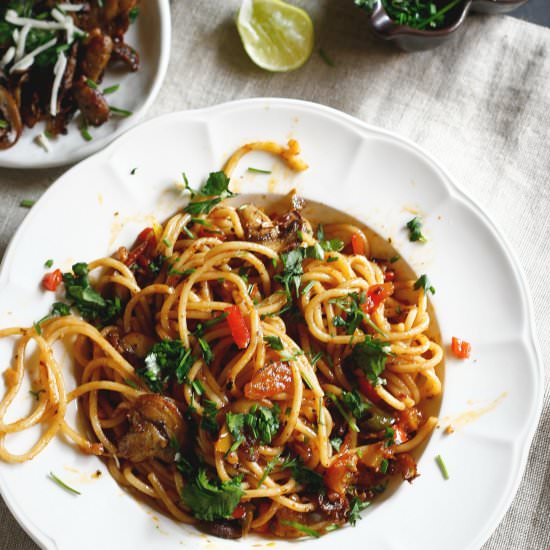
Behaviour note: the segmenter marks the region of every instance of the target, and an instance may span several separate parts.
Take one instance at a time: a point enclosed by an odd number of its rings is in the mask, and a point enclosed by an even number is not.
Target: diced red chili
[[[235,509],[232,514],[232,518],[236,519],[240,519],[245,515],[246,511],[245,507],[241,504],[239,504]]]
[[[374,387],[361,371],[357,370],[355,372],[361,393],[363,393],[367,398],[370,401],[374,404],[382,404],[383,402],[376,392]]]
[[[55,271],[45,274],[42,280],[42,285],[45,290],[50,291],[55,291],[58,287],[62,280],[62,273],[60,269],[56,269]]]
[[[224,310],[228,313],[227,320],[231,333],[236,345],[240,349],[245,349],[250,344],[250,333],[248,327],[239,307],[236,304]]]
[[[466,341],[460,339],[452,336],[452,343],[451,348],[455,356],[460,359],[465,359],[470,357],[471,349],[471,344]]]
[[[365,302],[361,306],[362,310],[369,315],[373,313],[385,299],[392,295],[394,291],[394,285],[390,282],[388,283],[373,285],[368,289]]]

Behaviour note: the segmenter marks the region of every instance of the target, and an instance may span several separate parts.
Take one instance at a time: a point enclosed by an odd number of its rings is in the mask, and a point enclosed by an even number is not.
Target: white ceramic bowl
[[[9,149],[0,152],[0,167],[15,168],[45,168],[74,163],[102,149],[114,139],[139,122],[158,94],[168,66],[171,38],[171,24],[169,0],[148,0],[140,3],[140,13],[135,23],[131,25],[125,36],[125,41],[136,49],[140,56],[140,70],[134,73],[121,69],[108,69],[101,85],[103,89],[119,83],[120,89],[107,97],[110,104],[133,113],[130,117],[113,116],[108,122],[98,128],[90,127],[89,131],[93,138],[90,142],[82,137],[77,118],[69,123],[67,135],[49,140],[50,152],[45,150],[35,142],[35,138],[43,132],[46,123],[39,123],[33,128],[24,127],[22,135],[16,145]]]
[[[46,258],[54,258],[57,267],[68,269],[72,263],[111,254],[119,245],[131,243],[136,233],[150,223],[151,215],[163,220],[186,201],[173,187],[184,170],[194,186],[198,186],[210,171],[218,170],[232,151],[245,142],[267,139],[284,142],[290,137],[298,139],[310,169],[296,176],[267,154],[254,153],[241,162],[235,183],[239,192],[284,192],[295,185],[303,195],[357,217],[392,242],[417,273],[428,273],[437,290],[433,302],[445,344],[455,335],[472,342],[472,359],[463,362],[447,355],[441,425],[479,416],[449,436],[437,429],[419,462],[421,475],[412,485],[403,484],[388,499],[364,512],[356,528],[347,527],[316,540],[293,542],[276,541],[276,548],[314,547],[318,550],[340,547],[386,550],[471,550],[479,548],[502,518],[518,487],[541,408],[543,372],[535,338],[529,294],[516,259],[488,217],[461,191],[434,159],[406,140],[323,106],[291,100],[259,99],[230,103],[209,109],[168,115],[148,122],[127,133],[108,148],[65,173],[30,211],[9,247],[0,271],[0,326],[27,325],[46,314],[53,296],[38,289]],[[250,537],[236,543],[206,536],[150,511],[119,488],[98,458],[85,456],[58,438],[32,462],[17,466],[0,464],[0,490],[13,514],[38,544],[47,549],[147,549],[157,545],[167,550],[184,548],[200,549],[255,548],[269,541]],[[410,243],[403,228],[413,208],[423,215],[428,244]],[[46,476],[51,470],[83,493],[75,498],[55,486]],[[441,453],[452,477],[445,482],[433,458]],[[12,349],[8,340],[0,343],[0,364],[7,365]],[[21,449],[30,441],[28,434],[10,440],[9,447]],[[273,169],[271,177],[246,172],[247,166]],[[19,409],[29,408],[31,396],[24,396]],[[105,474],[93,482],[91,474],[98,469]],[[74,384],[71,368],[67,367],[67,378]]]

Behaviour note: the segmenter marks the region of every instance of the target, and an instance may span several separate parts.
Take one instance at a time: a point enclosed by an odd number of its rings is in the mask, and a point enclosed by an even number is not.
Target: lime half
[[[297,68],[304,64],[312,53],[314,38],[313,24],[308,14],[303,10],[280,0],[243,0],[237,19],[237,27],[246,52],[257,65],[269,71],[289,71]]]

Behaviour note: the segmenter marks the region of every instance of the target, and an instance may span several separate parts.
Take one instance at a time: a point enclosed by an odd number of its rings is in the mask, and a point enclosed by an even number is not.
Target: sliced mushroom
[[[243,527],[241,522],[233,520],[218,520],[213,522],[203,522],[202,527],[207,533],[220,538],[229,539],[240,539],[243,535]]]
[[[279,230],[270,217],[255,206],[251,204],[247,204],[238,209],[238,214],[245,231],[246,239],[258,242],[273,241],[279,238]]]
[[[114,44],[113,53],[113,59],[119,60],[126,64],[130,70],[134,72],[138,70],[140,62],[139,55],[133,48],[121,40],[115,40]]]
[[[73,87],[73,93],[75,100],[85,119],[88,123],[94,126],[100,126],[109,119],[110,111],[108,103],[102,93],[97,89],[92,88],[87,84],[86,79],[82,78]]]
[[[137,463],[153,458],[157,458],[166,462],[173,461],[178,447],[184,446],[187,433],[187,426],[175,402],[168,398],[155,394],[146,394],[138,397],[133,407],[128,413],[129,431],[118,441],[118,456]]]
[[[84,55],[81,64],[81,68],[84,75],[95,82],[99,82],[101,79],[109,61],[113,50],[113,41],[109,35],[102,32],[99,28],[95,28],[89,35],[86,43]]]
[[[5,87],[0,86],[0,115],[5,124],[1,124],[6,127],[0,128],[0,149],[4,150],[13,146],[18,140],[22,131],[22,123],[20,114],[15,101],[13,97]]]

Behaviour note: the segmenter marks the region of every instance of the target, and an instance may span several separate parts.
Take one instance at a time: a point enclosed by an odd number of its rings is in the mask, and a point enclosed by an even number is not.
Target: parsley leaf
[[[282,254],[281,256],[283,264],[283,269],[282,273],[275,276],[275,279],[280,282],[283,286],[289,302],[292,302],[292,289],[294,289],[297,297],[299,296],[299,289],[303,272],[302,262],[304,258],[304,249],[299,247]]]
[[[409,241],[414,242],[418,241],[421,242],[425,242],[427,241],[426,237],[422,233],[422,221],[420,217],[415,217],[409,221],[406,226],[409,231]]]
[[[195,479],[186,484],[182,491],[182,499],[185,503],[192,510],[195,517],[202,520],[209,521],[213,521],[221,519],[230,518],[244,493],[241,487],[242,477],[237,477],[227,481],[221,482],[218,480],[213,481],[209,479],[206,470],[200,469]]]
[[[283,464],[282,469],[290,468],[292,476],[297,482],[305,486],[307,491],[314,493],[320,493],[325,491],[325,487],[323,479],[323,476],[315,471],[305,467],[301,458],[297,457],[298,458],[287,458]]]
[[[430,292],[435,295],[435,289],[431,284],[431,283],[426,274],[422,274],[419,278],[414,284],[414,289],[418,290],[422,288],[426,294]]]
[[[201,427],[212,435],[217,436],[219,431],[219,427],[216,418],[218,411],[217,406],[215,402],[205,398],[202,404],[204,410],[201,422]]]
[[[72,272],[64,273],[63,280],[65,287],[66,297],[72,301],[71,305],[77,309],[84,319],[88,321],[97,323],[102,325],[106,325],[120,317],[122,310],[120,299],[116,297],[112,299],[105,298],[92,288],[88,276],[89,271],[87,263],[77,263],[72,266]]]
[[[282,351],[284,348],[281,338],[277,336],[266,336],[265,338],[264,336],[264,341],[268,344],[270,348],[276,351]]]
[[[212,208],[228,197],[236,195],[229,190],[229,179],[223,171],[212,172],[199,192],[193,193],[186,182],[186,189],[191,191],[193,200],[184,208],[184,211],[194,216],[201,214],[208,214]],[[212,197],[202,200],[194,200],[196,197]]]
[[[390,354],[390,347],[388,343],[373,338],[367,334],[365,340],[355,345],[352,352],[351,358],[356,367],[362,370],[370,382],[375,386],[381,384],[382,380],[378,377],[383,371],[385,367],[387,358]]]
[[[369,403],[363,400],[360,394],[357,390],[354,390],[350,392],[344,391],[342,394],[341,399],[353,416],[357,419],[362,418],[369,410],[371,406]]]
[[[348,518],[349,523],[354,527],[357,521],[357,520],[361,519],[360,512],[370,506],[370,502],[368,501],[363,502],[357,497],[352,497],[350,504],[350,510]]]
[[[277,404],[270,408],[261,406],[253,405],[248,413],[227,413],[226,418],[228,429],[233,438],[234,442],[230,449],[230,452],[235,451],[245,439],[245,434],[254,441],[265,445],[270,444],[273,438],[278,431],[280,426],[279,417],[280,409]]]

